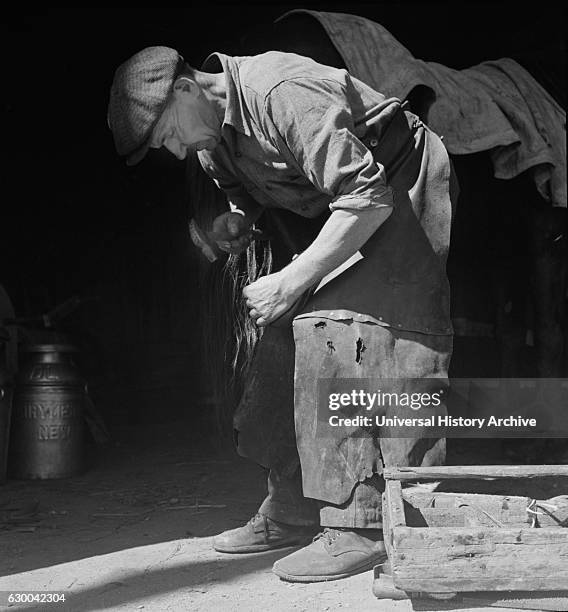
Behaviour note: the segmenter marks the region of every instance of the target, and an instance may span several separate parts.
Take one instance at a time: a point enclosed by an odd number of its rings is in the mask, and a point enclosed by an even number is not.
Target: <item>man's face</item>
[[[210,150],[214,149],[220,139],[221,128],[219,119],[212,104],[206,99],[195,82],[182,78],[177,81],[174,87],[173,95],[153,130],[150,141],[150,148],[159,148],[163,146],[181,160],[186,158],[188,151],[193,152],[205,149]]]

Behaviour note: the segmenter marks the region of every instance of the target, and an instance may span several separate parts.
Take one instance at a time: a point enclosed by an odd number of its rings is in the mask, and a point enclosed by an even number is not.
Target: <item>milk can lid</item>
[[[38,353],[45,353],[62,352],[66,353],[73,352],[78,352],[78,350],[75,346],[68,344],[30,344],[22,347],[21,352],[31,353],[29,352]]]

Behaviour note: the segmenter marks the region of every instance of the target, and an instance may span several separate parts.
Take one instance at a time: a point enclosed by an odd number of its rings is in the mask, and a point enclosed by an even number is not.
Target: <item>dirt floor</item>
[[[378,600],[372,593],[373,572],[334,582],[303,585],[284,583],[271,573],[272,562],[289,553],[291,549],[252,555],[227,555],[214,552],[211,546],[212,535],[245,523],[254,513],[265,494],[264,470],[237,456],[229,445],[219,442],[216,437],[198,438],[191,423],[179,422],[169,424],[131,427],[113,431],[113,442],[105,448],[96,447],[91,467],[83,475],[63,480],[41,481],[9,481],[0,488],[0,609],[18,610],[22,607],[7,604],[5,591],[64,591],[67,603],[26,606],[34,610],[97,610],[206,611],[369,610],[401,612],[414,609],[409,601]],[[462,441],[451,448],[452,463],[470,463],[475,441]],[[484,449],[480,463],[502,463],[497,444]],[[428,609],[459,609],[434,603]],[[463,607],[459,610],[484,610]]]

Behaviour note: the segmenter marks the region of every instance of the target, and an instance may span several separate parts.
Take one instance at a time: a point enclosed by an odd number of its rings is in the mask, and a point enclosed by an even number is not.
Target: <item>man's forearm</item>
[[[382,208],[358,211],[346,210],[336,210],[331,215],[312,244],[293,261],[280,271],[285,287],[298,296],[346,261],[350,257],[358,251],[388,217],[392,211],[392,207],[380,207]]]

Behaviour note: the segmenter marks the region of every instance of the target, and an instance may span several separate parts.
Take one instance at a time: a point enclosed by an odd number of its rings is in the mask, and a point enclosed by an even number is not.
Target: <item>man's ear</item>
[[[176,79],[173,86],[173,90],[174,98],[182,100],[196,99],[199,95],[200,89],[196,82],[189,77],[181,76]]]

